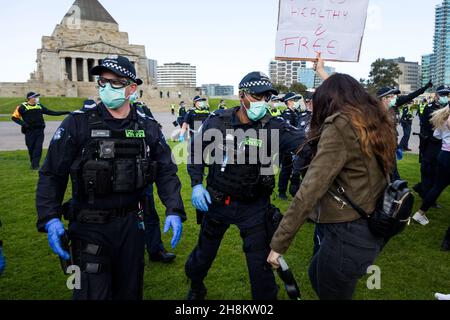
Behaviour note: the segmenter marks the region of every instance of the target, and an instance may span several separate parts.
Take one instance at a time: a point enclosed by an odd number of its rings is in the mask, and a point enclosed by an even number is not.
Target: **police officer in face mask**
[[[291,126],[279,117],[272,117],[269,112],[269,102],[273,94],[278,94],[267,76],[259,72],[253,72],[244,77],[239,86],[241,106],[226,110],[217,110],[205,122],[201,130],[191,141],[189,172],[193,189],[192,200],[194,207],[204,213],[198,244],[188,258],[185,269],[192,283],[187,299],[196,300],[204,299],[206,295],[206,288],[203,282],[217,254],[222,238],[231,225],[235,225],[240,229],[249,272],[253,298],[259,300],[276,299],[278,290],[271,267],[267,263],[265,257],[270,250],[269,243],[271,235],[267,230],[268,226],[266,222],[270,203],[270,197],[275,186],[275,180],[271,161],[264,158],[275,153],[290,153],[305,139],[302,132]],[[208,165],[207,188],[202,185],[206,160],[214,158]],[[214,141],[211,149],[211,135]]]
[[[206,99],[199,96],[196,96],[193,100],[193,108],[188,111],[183,120],[182,128],[180,134],[180,142],[185,141],[185,134],[188,130],[191,137],[194,135],[196,128],[197,130],[210,115],[209,108],[208,104]]]
[[[298,123],[300,107],[300,102],[303,97],[295,92],[290,92],[283,97],[282,102],[286,103],[287,109],[280,116],[289,124],[295,127],[298,127]],[[278,197],[282,200],[288,200],[286,193],[288,189],[289,180],[292,172],[293,154],[290,153],[282,155],[282,165],[279,179],[278,188],[279,193]]]
[[[450,92],[450,87],[446,86],[439,86],[436,91],[435,99],[433,102],[426,106],[421,117],[420,138],[420,151],[421,173],[421,182],[413,188],[422,198],[426,198],[426,193],[431,190],[434,184],[437,164],[437,158],[442,146],[442,140],[434,138],[434,128],[431,122],[432,114],[436,111],[448,105]]]
[[[18,106],[13,114],[11,119],[16,123],[21,126],[21,130],[25,137],[25,141],[29,154],[32,170],[39,170],[40,163],[44,139],[44,132],[45,126],[44,115],[57,116],[67,115],[71,112],[65,111],[59,112],[50,110],[48,109],[40,103],[40,94],[32,92],[29,92],[26,97],[27,101]]]
[[[143,191],[155,181],[159,195],[167,210],[165,230],[173,229],[172,247],[177,245],[181,237],[182,223],[186,218],[180,193],[181,185],[177,175],[177,167],[172,161],[171,151],[156,121],[149,117],[138,107],[130,107],[129,100],[142,82],[136,75],[136,70],[126,57],[112,56],[103,60],[102,64],[92,69],[91,74],[99,76],[98,81],[101,103],[73,113],[64,121],[52,139],[46,160],[40,172],[36,197],[38,216],[37,228],[41,232],[47,232],[50,247],[62,260],[81,268],[81,289],[76,289],[73,296],[75,300],[142,299],[144,260],[144,246],[143,213],[139,208]],[[62,205],[69,175],[72,182],[72,201]],[[63,215],[70,222],[68,232],[61,221]],[[70,249],[64,245],[66,233],[71,243]]]

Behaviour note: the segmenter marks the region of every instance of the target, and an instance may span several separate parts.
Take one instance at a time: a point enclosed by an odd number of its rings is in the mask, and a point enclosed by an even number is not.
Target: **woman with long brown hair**
[[[381,106],[379,101],[367,93],[357,80],[345,74],[333,74],[317,90],[313,98],[314,109],[309,136],[314,145],[315,155],[301,186],[271,242],[272,251],[267,261],[275,267],[279,267],[278,258],[287,251],[299,230],[308,217],[312,219],[323,236],[320,240],[320,247],[313,257],[309,270],[309,274],[312,285],[320,299],[351,299],[359,279],[366,274],[368,266],[372,265],[384,245],[384,239],[375,237],[370,231],[367,222],[347,203],[340,196],[342,190],[358,205],[368,212],[373,212],[377,202],[387,185],[387,177],[394,167],[396,150],[396,143],[394,126],[386,109]]]

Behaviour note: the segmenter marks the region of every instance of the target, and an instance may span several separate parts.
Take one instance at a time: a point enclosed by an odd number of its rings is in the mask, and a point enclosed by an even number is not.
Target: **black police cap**
[[[122,77],[128,78],[135,82],[138,85],[142,85],[143,81],[137,78],[136,72],[135,68],[128,58],[121,56],[113,55],[108,57],[103,60],[100,66],[97,66],[91,69],[91,75],[101,75],[104,71],[109,71]]]
[[[441,96],[446,96],[450,94],[450,87],[443,85],[441,86],[440,86],[436,89],[436,93]]]
[[[312,92],[307,91],[304,96],[305,101],[309,101],[313,99],[314,93]]]
[[[200,96],[196,96],[195,98],[194,96],[193,102],[195,103],[203,101],[207,101],[206,100],[205,98],[201,98]]]
[[[239,85],[239,90],[247,90],[252,93],[255,94],[271,93],[278,96],[278,91],[274,88],[272,82],[268,76],[261,72],[251,72],[243,78]]]
[[[28,92],[26,96],[27,100],[34,98],[40,97],[40,94],[38,93],[32,92]]]
[[[301,100],[303,97],[301,95],[294,92],[290,92],[288,93],[283,97],[282,101],[285,102],[293,100]]]
[[[396,95],[401,93],[401,92],[398,88],[392,87],[384,87],[377,91],[377,97],[381,99],[382,98],[389,95],[393,94]]]

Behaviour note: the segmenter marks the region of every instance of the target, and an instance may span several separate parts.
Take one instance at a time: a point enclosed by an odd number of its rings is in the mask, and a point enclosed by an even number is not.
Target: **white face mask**
[[[39,98],[35,98],[35,103],[38,104],[39,104],[40,100]]]

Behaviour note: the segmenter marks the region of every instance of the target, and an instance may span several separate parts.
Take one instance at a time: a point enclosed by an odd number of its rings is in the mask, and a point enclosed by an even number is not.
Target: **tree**
[[[301,83],[293,83],[289,89],[292,92],[296,92],[296,93],[304,95],[306,93],[307,89],[307,87]]]
[[[369,75],[369,80],[367,84],[367,87],[370,91],[384,87],[397,87],[398,85],[397,80],[402,73],[399,68],[398,64],[395,63],[391,60],[381,59],[377,59],[371,66],[371,71]]]
[[[282,84],[274,84],[273,86],[280,94],[283,93],[287,93],[289,90],[290,89],[286,86]]]

